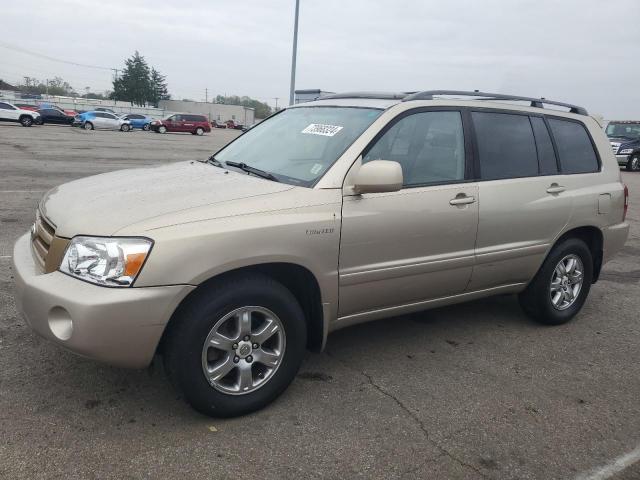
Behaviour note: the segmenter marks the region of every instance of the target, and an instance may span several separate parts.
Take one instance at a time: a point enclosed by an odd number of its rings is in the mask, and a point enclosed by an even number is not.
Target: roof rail
[[[569,109],[570,112],[575,114],[588,115],[587,110],[582,107],[566,103],[539,98],[525,97],[505,94],[487,93],[476,90],[472,92],[466,91],[444,90],[432,90],[413,93],[405,96],[401,101],[420,100],[432,100],[438,96],[463,96],[480,97],[473,100],[495,100],[518,101],[523,101],[530,102],[530,107],[544,108],[544,104],[560,106]]]
[[[383,92],[352,92],[348,93],[343,93],[331,94],[326,96],[322,96],[318,98],[318,100],[331,99],[350,99],[354,98],[363,99],[373,99],[396,100],[402,100],[408,95],[416,93],[417,92],[399,92],[395,93]]]

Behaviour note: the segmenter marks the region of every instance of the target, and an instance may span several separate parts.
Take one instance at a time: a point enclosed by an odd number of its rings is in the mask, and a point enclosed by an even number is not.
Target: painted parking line
[[[603,466],[595,468],[576,477],[576,480],[605,480],[610,478],[636,463],[640,461],[640,446],[634,449],[634,450],[615,459]]]
[[[0,193],[42,193],[45,191],[43,190],[0,190]]]

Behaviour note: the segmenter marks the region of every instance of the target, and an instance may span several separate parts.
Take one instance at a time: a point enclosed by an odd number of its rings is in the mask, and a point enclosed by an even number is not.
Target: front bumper
[[[58,271],[47,274],[41,273],[32,255],[29,235],[25,234],[14,244],[13,265],[15,280],[15,297],[17,308],[36,333],[68,350],[83,356],[117,366],[131,368],[142,368],[150,364],[165,327],[176,307],[194,287],[185,285],[136,288],[110,288],[97,286],[71,277]]]

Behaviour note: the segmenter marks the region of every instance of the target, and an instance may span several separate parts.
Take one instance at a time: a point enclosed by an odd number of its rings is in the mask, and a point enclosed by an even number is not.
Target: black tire
[[[519,302],[525,313],[540,323],[548,325],[559,325],[570,321],[583,307],[591,287],[593,276],[593,261],[591,252],[585,242],[577,238],[567,238],[554,246],[534,278],[524,291],[519,296]],[[580,291],[573,304],[564,310],[557,309],[552,302],[550,290],[552,276],[556,267],[562,259],[572,254],[580,258],[583,266],[583,281]]]
[[[32,117],[28,115],[24,115],[19,118],[19,120],[20,124],[24,127],[30,127],[32,126],[34,122]]]
[[[147,123],[148,124],[144,124],[142,130],[145,131],[149,131],[150,129],[150,125]]]
[[[630,157],[628,161],[627,160],[626,169],[628,171],[640,171],[640,155],[635,155],[631,157]]]
[[[246,414],[262,408],[279,396],[294,379],[302,362],[306,347],[306,324],[304,314],[294,295],[280,283],[264,275],[253,274],[233,277],[222,282],[214,282],[198,291],[177,310],[173,317],[165,338],[164,355],[165,369],[171,381],[183,394],[188,403],[195,409],[205,415],[216,417],[231,417]],[[232,311],[243,306],[253,306],[267,308],[279,317],[285,333],[286,345],[280,365],[264,384],[251,392],[238,395],[223,393],[209,384],[202,370],[202,354],[204,342],[216,322]]]
[[[199,127],[195,130],[194,134],[198,136],[202,136],[204,133],[204,129],[200,127]]]
[[[83,129],[88,130],[94,130],[94,126],[90,121],[89,123],[88,121],[83,124]]]
[[[163,125],[160,125],[156,131],[159,133],[163,134],[167,132],[167,128]]]
[[[127,124],[123,124],[120,129],[122,132],[126,132],[130,131],[131,127]]]

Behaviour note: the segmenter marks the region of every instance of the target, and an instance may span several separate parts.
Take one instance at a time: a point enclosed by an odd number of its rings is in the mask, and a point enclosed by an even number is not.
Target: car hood
[[[209,164],[196,161],[189,161],[160,166],[122,170],[90,177],[64,184],[51,190],[45,195],[40,204],[40,212],[56,226],[56,236],[68,238],[80,234],[109,236],[130,225],[165,215],[211,205],[259,196],[271,195],[295,188],[290,185],[279,183],[216,167]]]

